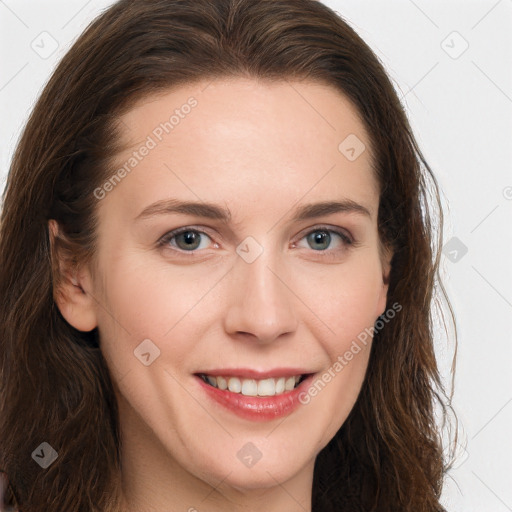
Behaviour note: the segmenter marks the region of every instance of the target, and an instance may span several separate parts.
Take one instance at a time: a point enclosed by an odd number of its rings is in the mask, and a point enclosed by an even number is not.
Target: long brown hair
[[[439,500],[447,468],[436,410],[439,406],[444,423],[452,407],[441,380],[433,346],[435,291],[437,287],[454,317],[438,274],[443,216],[438,185],[416,142],[403,107],[388,76],[374,53],[342,18],[318,1],[306,0],[121,0],[100,15],[83,33],[57,67],[34,108],[14,154],[4,194],[0,236],[0,468],[8,474],[13,498],[24,512],[98,511],[115,510],[116,479],[120,470],[117,408],[109,372],[100,350],[97,329],[83,333],[67,324],[53,301],[62,277],[54,255],[61,250],[76,266],[94,259],[98,202],[93,191],[113,174],[112,157],[120,147],[117,119],[142,97],[199,80],[242,76],[265,80],[309,80],[328,84],[345,94],[357,108],[370,136],[375,173],[380,189],[378,225],[381,240],[393,250],[387,304],[401,304],[400,314],[375,333],[367,374],[356,404],[342,427],[317,457],[314,473],[312,511],[444,511]],[[44,441],[59,454],[55,462],[43,471],[32,456]],[[49,218],[58,221],[63,235],[51,242],[48,226]]]

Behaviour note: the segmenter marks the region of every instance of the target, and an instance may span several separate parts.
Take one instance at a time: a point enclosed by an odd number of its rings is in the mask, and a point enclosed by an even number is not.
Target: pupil
[[[193,248],[195,242],[197,246],[197,242],[198,236],[197,238],[197,233],[190,231],[182,233],[185,244],[185,248],[188,249]]]
[[[330,234],[325,231],[318,231],[312,235],[314,244],[315,243],[321,244],[325,245],[321,248],[325,249],[329,246],[330,236]]]

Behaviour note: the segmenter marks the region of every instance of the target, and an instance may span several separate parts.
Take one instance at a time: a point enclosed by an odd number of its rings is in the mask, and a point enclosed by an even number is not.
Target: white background
[[[471,1],[395,0],[391,1],[325,0],[326,4],[341,14],[374,50],[386,67],[407,110],[422,151],[440,182],[446,209],[445,243],[457,236],[458,261],[451,261],[448,249],[442,261],[444,280],[456,312],[459,338],[454,404],[461,423],[461,458],[447,479],[442,499],[449,512],[512,511],[511,463],[512,391],[511,363],[512,357],[512,249],[512,0]],[[87,24],[112,2],[104,0],[76,0],[56,1],[0,0],[0,102],[1,110],[0,141],[0,191],[4,184],[15,143],[37,97],[56,64]],[[437,342],[443,378],[449,383],[453,340]],[[468,250],[461,256],[462,243]]]

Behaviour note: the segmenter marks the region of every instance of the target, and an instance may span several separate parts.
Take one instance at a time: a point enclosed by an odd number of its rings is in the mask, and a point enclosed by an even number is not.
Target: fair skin
[[[98,248],[95,267],[83,267],[57,300],[64,318],[79,330],[99,329],[102,350],[111,372],[119,405],[122,445],[122,503],[128,511],[310,511],[314,459],[344,423],[357,398],[367,370],[371,341],[307,404],[301,404],[283,417],[259,421],[241,416],[210,398],[196,372],[208,370],[245,368],[258,372],[292,368],[320,377],[350,347],[351,343],[385,311],[389,257],[380,258],[377,224],[379,190],[370,166],[370,140],[351,103],[335,89],[312,82],[268,83],[243,78],[184,86],[142,101],[122,118],[123,137],[129,149],[115,157],[118,169],[154,130],[193,95],[198,103],[98,204]],[[229,223],[192,214],[166,213],[136,219],[149,204],[168,199],[213,203],[232,212]],[[294,221],[295,208],[312,203],[350,200],[369,211],[350,209]],[[338,150],[339,143],[354,133],[367,147],[353,162]],[[159,357],[146,367],[133,351],[147,338],[161,351]],[[248,236],[264,251],[249,264],[236,250]],[[187,238],[182,235],[157,246],[162,236],[182,226],[195,230],[193,250],[187,250]],[[237,455],[253,445],[262,458],[250,467]],[[356,243],[351,245],[333,230],[325,243],[320,237],[326,228],[340,231]]]

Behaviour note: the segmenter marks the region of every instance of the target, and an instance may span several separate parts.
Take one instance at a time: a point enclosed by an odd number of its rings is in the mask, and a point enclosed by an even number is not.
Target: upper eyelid
[[[306,228],[300,232],[300,234],[304,233],[307,234],[311,232],[318,231],[326,230],[327,231],[331,231],[340,234],[340,232],[345,235],[352,240],[354,239],[352,233],[346,228],[339,226],[331,226],[327,224],[320,224],[310,228]]]

